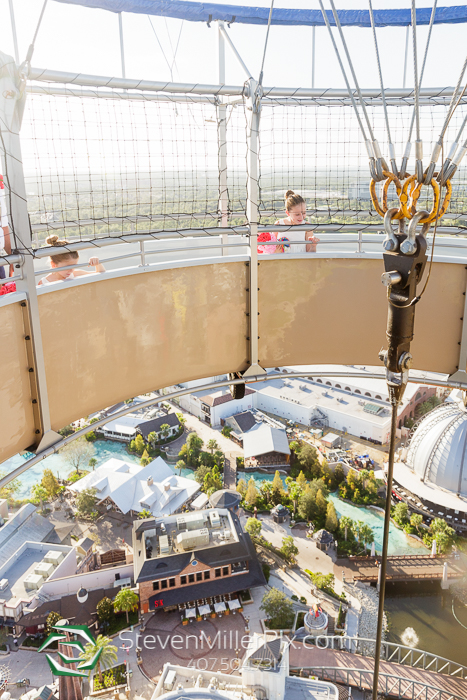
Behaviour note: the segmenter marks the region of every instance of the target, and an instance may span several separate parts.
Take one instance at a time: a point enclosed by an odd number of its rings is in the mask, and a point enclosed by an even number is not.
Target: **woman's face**
[[[64,270],[60,270],[60,268],[70,266],[78,263],[78,258],[70,256],[64,259],[57,263],[51,260],[51,266],[56,274],[62,279],[66,279],[72,274],[73,270],[71,269]]]
[[[306,204],[302,203],[294,207],[287,211],[287,213],[293,224],[298,225],[305,223],[306,219]]]

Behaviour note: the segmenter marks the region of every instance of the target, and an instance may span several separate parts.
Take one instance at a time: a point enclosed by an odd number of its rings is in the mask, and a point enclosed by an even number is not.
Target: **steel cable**
[[[394,175],[398,175],[397,167],[395,159],[395,150],[392,142],[390,129],[389,118],[387,108],[386,98],[383,79],[376,33],[376,29],[373,12],[372,1],[369,0],[369,6],[370,18],[372,29],[378,70],[382,96],[384,114],[385,116],[386,127],[388,138],[388,143],[390,156],[391,168]],[[383,166],[386,171],[388,169],[386,163],[383,162]]]
[[[424,178],[423,169],[423,144],[420,135],[420,123],[419,100],[418,62],[417,51],[416,15],[416,0],[412,0],[411,7],[412,31],[414,82],[414,106],[416,129],[415,154],[416,162],[416,175],[418,183],[422,183]]]

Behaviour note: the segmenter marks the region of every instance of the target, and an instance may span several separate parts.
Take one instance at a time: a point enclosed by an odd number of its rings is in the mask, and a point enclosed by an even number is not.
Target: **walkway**
[[[224,463],[224,476],[223,483],[225,489],[229,489],[236,490],[237,480],[237,466],[236,457],[229,453],[229,456],[226,455]]]
[[[430,555],[416,555],[412,556],[388,556],[386,580],[397,581],[410,581],[416,579],[437,580],[442,578],[444,562],[448,562],[448,579],[463,577],[465,572],[460,560],[455,560],[450,557],[431,558]],[[358,580],[366,582],[374,582],[378,580],[380,557],[357,557],[336,560],[336,566],[341,568],[348,582]]]
[[[290,649],[290,668],[317,668],[321,667],[349,669],[360,669],[372,672],[374,663],[372,658],[365,657],[347,652],[316,648],[294,643]],[[459,678],[399,664],[380,661],[380,673],[395,677],[399,677],[422,684],[428,685],[441,690],[446,693],[455,695],[461,698],[467,697],[467,681]],[[406,697],[412,697],[411,693]]]

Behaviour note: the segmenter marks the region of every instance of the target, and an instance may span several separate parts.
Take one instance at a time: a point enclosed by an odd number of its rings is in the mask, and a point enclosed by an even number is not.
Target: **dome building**
[[[467,497],[467,410],[463,404],[451,402],[439,406],[424,417],[413,434],[407,449],[402,450],[399,462],[394,465],[394,481],[409,492],[418,499],[414,504],[419,510],[432,511],[433,516],[448,514],[439,511],[439,507],[452,512],[450,517],[461,525],[463,520],[466,525]],[[437,511],[432,506],[438,506]]]

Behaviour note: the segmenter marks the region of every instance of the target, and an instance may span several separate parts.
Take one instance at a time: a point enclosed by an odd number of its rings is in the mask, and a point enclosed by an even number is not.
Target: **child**
[[[275,225],[300,225],[306,223],[306,205],[305,201],[300,195],[296,194],[291,190],[288,190],[285,195],[285,209],[287,214],[287,218],[275,221]],[[284,246],[288,252],[295,253],[308,252],[316,252],[317,245],[320,239],[316,237],[310,232],[301,231],[297,232],[288,231],[285,236],[290,242],[290,246]],[[293,241],[311,241],[305,245],[294,244]]]
[[[61,270],[62,267],[67,267],[78,262],[79,254],[77,251],[71,251],[53,255],[51,255],[49,259],[53,271],[39,281],[38,285],[44,285],[64,281],[67,279],[74,279],[86,275],[95,274],[79,269],[73,269]],[[60,240],[55,234],[46,238],[46,243],[50,246],[65,246],[69,243],[66,239]],[[89,266],[94,267],[96,272],[104,272],[105,268],[96,257],[91,257],[89,261]]]

